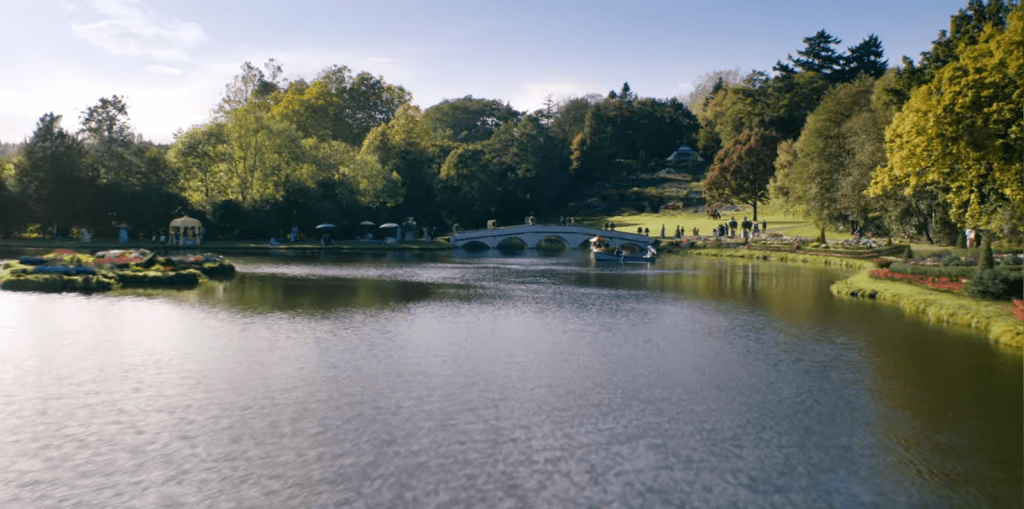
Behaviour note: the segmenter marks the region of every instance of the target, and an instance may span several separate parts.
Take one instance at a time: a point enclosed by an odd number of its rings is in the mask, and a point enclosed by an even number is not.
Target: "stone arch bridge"
[[[631,244],[641,248],[649,246],[655,242],[654,238],[643,235],[612,230],[605,230],[581,226],[537,225],[519,225],[458,232],[450,237],[450,243],[456,247],[464,247],[471,244],[478,243],[492,249],[497,248],[500,243],[509,239],[518,239],[524,243],[530,248],[536,248],[543,239],[555,238],[564,242],[570,247],[574,248],[584,245],[592,238],[596,236],[601,236],[608,240],[609,245],[617,247],[622,245]]]

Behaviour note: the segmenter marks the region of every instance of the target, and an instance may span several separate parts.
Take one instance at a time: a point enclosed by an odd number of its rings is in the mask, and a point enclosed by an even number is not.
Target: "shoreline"
[[[964,327],[1003,349],[1024,355],[1024,322],[1018,321],[1009,310],[1011,303],[983,300],[899,282],[870,278],[869,271],[877,267],[873,260],[849,257],[842,254],[751,249],[737,246],[728,248],[695,248],[666,250],[662,256],[696,256],[779,262],[803,265],[812,264],[859,271],[852,276],[831,285],[830,290],[836,297],[869,299],[902,309],[905,314],[934,324]],[[161,252],[203,251],[240,253],[257,251],[270,252],[276,250],[358,252],[403,251],[443,251],[455,249],[452,245],[440,240],[426,241],[406,241],[390,244],[353,241],[338,241],[332,245],[308,243],[283,244],[276,246],[235,241],[213,241],[197,246],[176,246],[140,241],[121,245],[115,241],[86,243],[63,240],[0,240],[0,249],[68,249],[85,251],[143,248]]]
[[[851,277],[833,284],[830,289],[836,297],[870,299],[891,306],[900,308],[906,315],[921,318],[930,323],[965,327],[988,339],[991,344],[1024,355],[1024,323],[1013,317],[1010,311],[1011,303],[983,300],[921,287],[906,283],[871,278],[869,270],[864,270]]]
[[[736,248],[697,248],[673,254],[782,262],[793,264],[811,264],[858,270],[855,275],[830,285],[830,291],[837,297],[874,300],[885,305],[901,309],[906,316],[921,319],[933,324],[963,327],[987,340],[991,344],[1016,355],[1024,355],[1024,322],[1017,320],[1010,311],[1012,304],[1008,302],[990,301],[918,286],[908,283],[884,280],[870,277],[870,271],[878,267],[870,260],[818,254]]]
[[[275,245],[241,241],[210,241],[199,245],[181,246],[145,241],[131,241],[123,245],[114,240],[104,240],[88,243],[70,240],[31,239],[33,240],[0,240],[0,249],[40,249],[44,250],[65,249],[85,252],[121,249],[126,250],[146,249],[155,252],[168,252],[172,253],[187,252],[220,251],[231,252],[287,250],[311,251],[441,251],[455,248],[446,242],[436,240],[430,241],[421,240],[405,241],[388,244],[383,242],[337,241],[330,245],[300,242]]]

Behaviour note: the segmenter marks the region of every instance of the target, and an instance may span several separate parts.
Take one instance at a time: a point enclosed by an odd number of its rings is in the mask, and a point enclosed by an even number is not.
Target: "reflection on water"
[[[136,291],[86,297],[0,292],[0,459],[0,507],[1010,507],[1021,499],[1022,364],[975,338],[922,324],[875,303],[831,299],[827,286],[845,272],[777,264],[663,257],[653,266],[595,265],[582,253],[394,253],[302,256],[282,251],[273,256],[239,256],[239,277],[186,291]]]

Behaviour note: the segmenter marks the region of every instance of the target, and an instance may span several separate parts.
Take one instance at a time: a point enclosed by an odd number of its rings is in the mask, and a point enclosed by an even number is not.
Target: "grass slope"
[[[683,227],[687,236],[691,235],[694,227],[698,228],[703,236],[712,235],[712,229],[720,223],[727,222],[734,216],[738,222],[745,216],[753,220],[753,210],[749,207],[740,207],[735,210],[721,210],[722,220],[710,220],[705,213],[695,213],[683,210],[679,211],[663,210],[658,213],[646,213],[630,215],[623,215],[585,219],[587,225],[599,227],[605,222],[614,222],[618,231],[635,232],[637,228],[649,228],[652,236],[659,236],[662,225],[666,226],[666,236],[673,237],[677,225]],[[758,221],[765,219],[768,224],[768,232],[776,232],[792,237],[817,237],[821,230],[813,222],[786,212],[781,206],[769,204],[758,206]],[[850,233],[826,230],[827,240],[842,240],[851,238]]]

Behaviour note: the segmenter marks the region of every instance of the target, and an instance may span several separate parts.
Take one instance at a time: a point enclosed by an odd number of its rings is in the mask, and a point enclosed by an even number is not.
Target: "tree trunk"
[[[753,221],[756,222],[757,222],[757,201],[754,201],[752,205],[753,205]]]

